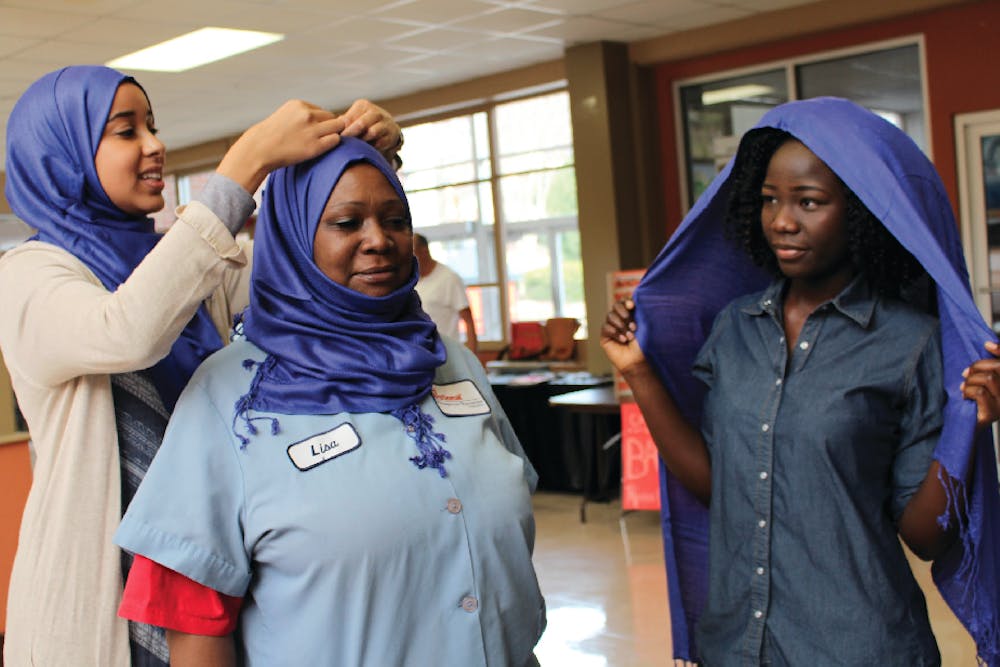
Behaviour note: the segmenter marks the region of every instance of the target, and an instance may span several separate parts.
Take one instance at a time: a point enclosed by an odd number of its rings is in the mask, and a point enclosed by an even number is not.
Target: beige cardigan
[[[8,597],[4,660],[6,667],[41,666],[127,667],[130,663],[127,622],[116,615],[122,589],[120,550],[111,541],[121,517],[119,455],[109,375],[146,368],[164,357],[201,302],[208,299],[209,311],[225,341],[232,314],[246,305],[249,275],[247,255],[214,213],[197,201],[181,211],[180,218],[119,289],[110,294],[84,264],[64,250],[45,243],[31,241],[5,254],[0,262],[0,345],[21,410],[26,418],[36,453],[32,484],[23,515]]]

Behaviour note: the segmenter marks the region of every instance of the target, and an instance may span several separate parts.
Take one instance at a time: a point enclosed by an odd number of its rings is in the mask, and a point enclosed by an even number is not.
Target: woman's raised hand
[[[976,401],[977,405],[977,429],[982,428],[996,421],[1000,416],[1000,344],[989,341],[984,344],[987,351],[994,357],[978,360],[963,371],[964,381],[960,387],[965,398]]]
[[[270,171],[317,156],[336,146],[346,126],[345,120],[315,105],[299,100],[289,100],[268,117],[246,130],[230,148],[216,171],[230,178],[253,194]]]
[[[402,130],[389,113],[384,109],[366,99],[359,99],[354,102],[348,110],[338,117],[345,122],[345,129],[342,136],[351,136],[360,138],[373,146],[391,162],[403,142]]]
[[[634,303],[630,298],[616,302],[608,312],[600,333],[600,341],[602,348],[615,368],[624,373],[647,363],[644,355],[635,338],[636,324],[634,320]]]

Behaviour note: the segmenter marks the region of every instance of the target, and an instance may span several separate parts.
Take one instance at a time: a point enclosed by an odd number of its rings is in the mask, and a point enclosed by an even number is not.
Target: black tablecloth
[[[620,487],[620,457],[617,449],[603,450],[604,443],[620,432],[620,415],[584,413],[549,406],[548,399],[553,396],[609,383],[607,379],[556,378],[531,384],[519,384],[501,376],[492,387],[526,453],[539,475],[539,490],[581,493],[589,500],[608,500]]]

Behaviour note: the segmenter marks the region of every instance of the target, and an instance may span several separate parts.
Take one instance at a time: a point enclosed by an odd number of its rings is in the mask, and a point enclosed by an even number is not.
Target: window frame
[[[724,79],[747,76],[773,70],[783,69],[790,101],[800,100],[796,67],[837,59],[861,55],[908,46],[916,46],[920,73],[921,98],[924,112],[927,157],[933,161],[932,146],[930,139],[933,135],[929,98],[925,40],[923,34],[912,34],[890,39],[858,44],[836,49],[812,52],[787,58],[763,61],[742,67],[715,71],[704,75],[672,81],[672,89],[675,139],[678,149],[676,153],[680,193],[681,216],[686,215],[695,202],[691,200],[688,174],[689,150],[685,137],[686,128],[681,90],[687,86],[711,83]]]
[[[502,179],[515,176],[569,168],[575,169],[576,154],[570,163],[557,167],[546,167],[500,173],[500,157],[498,153],[498,133],[496,108],[506,104],[559,93],[569,94],[567,81],[561,80],[462,104],[453,105],[446,108],[400,115],[396,119],[403,131],[404,138],[408,127],[482,113],[486,114],[487,145],[489,150],[489,177],[449,183],[447,187],[468,186],[489,183],[493,215],[493,250],[496,269],[495,281],[468,282],[467,288],[497,289],[501,324],[501,340],[479,340],[479,349],[485,351],[498,351],[510,343],[511,319],[506,250],[505,243],[507,239],[504,231],[508,225],[516,229],[522,223],[506,223],[500,185]],[[553,233],[569,229],[571,220],[576,222],[575,228],[579,234],[579,216],[560,216],[544,219],[536,229],[545,229]],[[437,189],[443,186],[416,189],[421,192]],[[401,152],[405,165],[405,144]]]

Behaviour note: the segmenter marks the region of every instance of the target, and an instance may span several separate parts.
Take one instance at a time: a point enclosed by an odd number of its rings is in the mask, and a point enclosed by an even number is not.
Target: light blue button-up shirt
[[[163,444],[117,532],[115,542],[228,595],[245,596],[240,618],[239,647],[247,666],[520,666],[534,663],[532,651],[545,626],[544,606],[531,561],[535,529],[529,495],[536,480],[477,360],[459,344],[448,342],[448,362],[436,371],[436,393],[421,403],[451,453],[444,479],[433,469],[417,469],[409,459],[420,452],[400,421],[389,414],[277,415],[281,430],[275,435],[262,427],[243,450],[233,432],[234,403],[247,389],[253,371],[242,368],[243,359],[263,360],[264,352],[242,340],[215,354],[202,366],[178,402]]]

